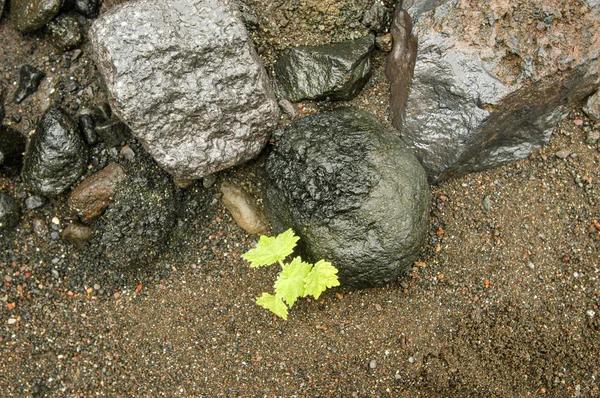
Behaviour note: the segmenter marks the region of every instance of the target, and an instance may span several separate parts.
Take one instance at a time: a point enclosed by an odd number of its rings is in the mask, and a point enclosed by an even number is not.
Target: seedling
[[[282,270],[274,284],[275,295],[264,293],[255,301],[258,305],[271,311],[278,316],[287,321],[288,307],[292,308],[298,298],[312,296],[316,299],[328,288],[340,285],[337,274],[338,270],[328,262],[321,260],[314,265],[303,261],[300,257],[296,257],[288,264],[283,261],[292,253],[299,238],[289,229],[276,237],[261,236],[256,247],[250,250],[241,257],[248,261],[251,267],[256,268],[277,263],[281,266]]]

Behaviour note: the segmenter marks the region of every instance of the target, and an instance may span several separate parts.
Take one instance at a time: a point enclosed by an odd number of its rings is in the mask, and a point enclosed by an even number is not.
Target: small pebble
[[[416,363],[415,362],[415,358],[411,356],[412,357],[409,357],[408,361],[412,364]]]
[[[7,323],[10,325],[15,324],[17,321],[17,319],[13,318],[9,318],[11,319],[8,319]]]
[[[56,269],[52,269],[51,272],[52,275],[55,279],[59,279],[60,275]]]
[[[376,360],[371,360],[369,363],[369,368],[372,370],[376,369],[377,365],[377,364]]]
[[[535,270],[535,265],[534,263],[530,261],[530,263],[529,261],[527,265],[531,270]]]
[[[561,159],[566,159],[572,153],[568,150],[566,148],[555,153],[555,156]]]

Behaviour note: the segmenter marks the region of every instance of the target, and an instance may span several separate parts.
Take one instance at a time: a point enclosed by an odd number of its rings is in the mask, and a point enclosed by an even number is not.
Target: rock
[[[53,18],[59,13],[61,6],[62,0],[11,0],[10,7],[11,12],[10,12],[15,28],[20,31],[29,32],[37,30],[43,27]]]
[[[557,151],[555,154],[556,157],[560,159],[564,159],[568,158],[571,153],[571,151],[567,149],[564,149]]]
[[[19,132],[9,127],[0,125],[0,171],[1,171],[9,176],[14,176],[19,174],[23,166],[23,153],[25,152],[26,142],[26,138]]]
[[[176,226],[179,204],[179,193],[173,185],[168,175],[164,172],[149,158],[140,154],[134,161],[123,165],[127,177],[122,182],[118,183],[114,192],[112,204],[108,206],[103,216],[93,220],[91,225],[94,230],[94,237],[90,248],[100,251],[101,255],[105,257],[107,264],[115,268],[132,267],[143,267],[151,264],[165,249],[172,231]]]
[[[88,18],[95,18],[99,15],[101,4],[101,0],[63,0],[63,10],[69,10],[73,9],[82,15]]]
[[[27,210],[34,210],[43,207],[46,202],[46,201],[43,196],[34,195],[29,197],[25,200],[25,203]]]
[[[66,227],[62,233],[61,238],[66,242],[71,244],[79,249],[84,249],[89,241],[93,238],[93,233],[92,229],[88,226],[77,222],[73,222]]]
[[[376,47],[381,51],[389,53],[392,49],[392,35],[389,33],[387,33],[382,35],[378,35],[375,39],[376,43]]]
[[[117,184],[125,179],[125,173],[122,167],[117,163],[111,163],[108,166],[83,180],[71,193],[69,197],[69,206],[72,212],[76,214],[83,222],[87,222],[101,215],[106,208],[112,203],[112,198]]]
[[[45,77],[45,73],[35,68],[30,65],[24,65],[20,68],[19,77],[19,84],[14,96],[14,103],[20,103],[26,98],[30,95],[36,92],[41,80]]]
[[[4,88],[1,83],[0,86],[0,126],[5,115],[4,104]],[[0,18],[1,16],[1,8],[0,10]]]
[[[600,0],[585,0],[589,7],[594,10],[600,11]]]
[[[205,175],[246,161],[254,157],[261,151],[279,120],[279,110],[265,71],[234,5],[234,0],[177,0],[166,2],[159,0],[144,0],[123,4],[110,10],[94,22],[89,34],[97,65],[107,84],[114,113],[130,127],[133,133],[162,167],[175,177],[186,179],[198,179]]]
[[[266,234],[269,229],[268,221],[264,215],[263,211],[257,206],[253,197],[246,191],[229,183],[225,182],[221,185],[221,190],[222,196],[221,200],[238,225],[247,232],[251,234]]]
[[[589,144],[596,144],[600,139],[600,131],[597,131],[593,130],[588,133],[586,141]]]
[[[376,33],[380,33],[385,32],[388,28],[390,24],[391,20],[391,14],[389,10],[380,3],[375,3],[369,10],[364,13],[362,21],[362,24]]]
[[[442,5],[450,0],[403,0],[405,1],[400,0],[397,4],[398,4],[406,11],[413,21],[418,21],[422,14],[432,10],[441,5]]]
[[[518,8],[511,7],[503,0],[494,0],[481,5],[453,0],[421,15],[413,28],[420,44],[410,89],[392,88],[391,106],[393,122],[426,169],[430,182],[435,183],[451,177],[498,166],[527,157],[531,150],[547,143],[553,128],[564,114],[563,107],[579,106],[600,84],[598,55],[600,44],[595,38],[600,34],[598,17],[585,7],[577,7],[564,14],[558,4],[552,3],[545,6],[544,13],[558,16],[541,30],[530,28],[539,22],[535,12],[540,3],[532,0],[520,3]],[[394,25],[406,27],[396,30],[394,49],[388,62],[398,62],[399,66],[389,65],[388,70],[396,70],[401,76],[389,76],[391,81],[406,78],[409,74],[402,65],[409,65],[414,51],[406,13],[398,13]]]
[[[112,117],[105,121],[96,124],[94,131],[102,140],[107,147],[111,147],[120,146],[124,144],[128,137],[130,137],[130,131],[126,124],[120,120],[114,117]]]
[[[60,195],[82,176],[86,168],[88,156],[87,148],[79,134],[77,126],[71,118],[58,108],[53,107],[48,109],[37,126],[35,134],[31,137],[25,155],[22,175],[25,182],[38,194],[51,197]]]
[[[67,51],[78,47],[82,44],[84,37],[84,33],[82,27],[74,16],[67,14],[62,14],[57,17],[48,23],[47,28],[50,35],[50,40],[56,48],[62,51]]]
[[[375,44],[373,35],[369,35],[360,39],[322,46],[302,46],[286,49],[278,58],[275,65],[275,73],[280,84],[283,96],[292,102],[298,102],[304,100],[350,100],[357,95],[369,79],[371,72],[370,56]]]
[[[265,210],[276,233],[291,227],[300,238],[300,251],[311,261],[325,259],[338,268],[342,286],[360,288],[384,285],[393,281],[411,267],[425,238],[428,226],[430,196],[425,173],[420,164],[396,133],[387,129],[370,114],[355,108],[344,108],[320,114],[314,114],[292,122],[286,129],[266,162]]]
[[[590,96],[587,100],[583,109],[586,114],[594,121],[600,121],[600,91],[599,91]]]
[[[15,227],[19,223],[20,215],[20,209],[18,204],[14,198],[7,193],[0,191],[0,231],[9,229]]]
[[[45,222],[42,220],[38,218],[34,218],[32,221],[32,228],[35,234],[39,237],[43,237],[47,235],[49,231],[47,226]]]
[[[90,110],[86,108],[78,115],[77,119],[79,128],[85,142],[89,145],[95,145],[98,140],[98,136],[95,129],[97,122],[97,118],[94,113]]]
[[[0,0],[0,18],[2,17],[3,11],[4,10],[5,0]]]

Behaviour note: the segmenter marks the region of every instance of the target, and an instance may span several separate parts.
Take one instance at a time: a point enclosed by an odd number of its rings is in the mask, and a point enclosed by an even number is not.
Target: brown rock
[[[269,228],[268,222],[263,212],[255,203],[255,201],[249,193],[231,184],[225,182],[221,185],[222,201],[238,225],[247,232],[251,234],[263,234],[267,232]]]
[[[111,163],[105,168],[87,178],[74,189],[69,198],[69,206],[72,212],[76,214],[85,222],[89,221],[99,216],[112,201],[112,196],[118,183],[124,180],[126,176],[122,167],[116,163]]]
[[[84,249],[87,243],[92,237],[92,229],[85,225],[77,222],[73,222],[66,227],[62,234],[63,240],[67,242],[80,249]]]

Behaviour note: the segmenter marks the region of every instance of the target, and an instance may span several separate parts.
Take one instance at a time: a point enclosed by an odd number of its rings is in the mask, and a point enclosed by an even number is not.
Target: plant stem
[[[282,269],[283,269],[284,265],[282,261],[280,260],[278,260],[278,262]]]

